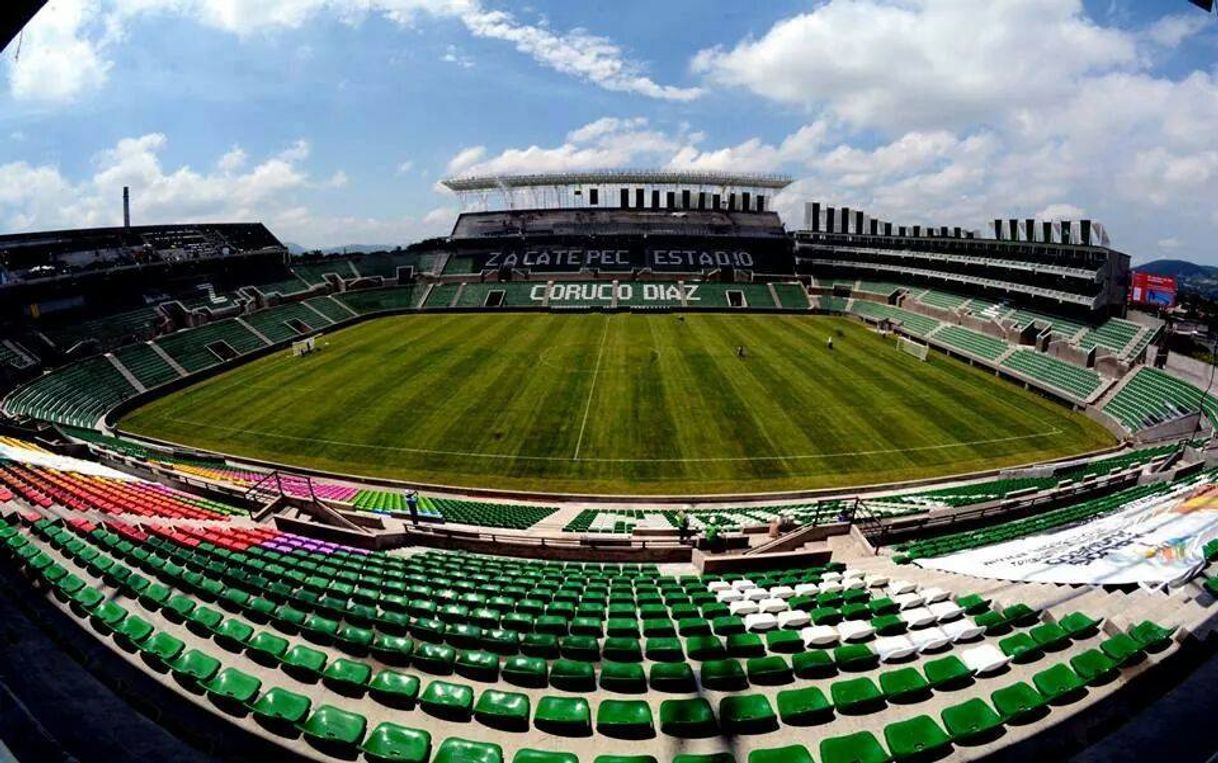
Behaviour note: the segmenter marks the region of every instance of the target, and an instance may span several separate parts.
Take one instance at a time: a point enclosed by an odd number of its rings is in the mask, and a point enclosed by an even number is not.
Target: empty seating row
[[[423,292],[415,286],[403,286],[405,287],[386,288],[346,292],[336,295],[334,298],[359,314],[388,310],[417,308]]]
[[[1005,341],[974,331],[954,325],[945,325],[934,333],[933,338],[935,342],[988,360],[995,361],[1010,348]]]
[[[778,297],[780,307],[787,309],[807,309],[809,305],[808,294],[803,284],[795,283],[774,283],[773,288]]]
[[[135,395],[136,390],[117,368],[105,357],[99,356],[65,366],[45,375],[14,392],[7,400],[5,407],[9,415],[24,416],[81,427],[93,427],[106,412],[119,403]]]
[[[158,338],[155,343],[187,371],[192,373],[216,365],[229,356],[241,355],[265,346],[264,342],[236,319],[227,319],[180,331]]]
[[[1002,367],[1018,372],[1037,382],[1046,384],[1080,401],[1086,400],[1102,386],[1104,380],[1097,373],[1033,350],[1018,349],[1002,361]]]
[[[147,343],[137,343],[115,350],[114,355],[131,374],[146,388],[150,389],[178,378],[180,374],[168,362]]]
[[[245,321],[259,333],[273,343],[287,340],[332,325],[329,320],[300,302],[281,305],[252,313],[244,317]]]
[[[1197,387],[1157,369],[1143,367],[1104,405],[1103,411],[1119,420],[1129,431],[1135,431],[1202,410],[1212,423],[1218,423],[1218,399],[1205,393]]]
[[[310,298],[305,303],[334,323],[348,320],[353,317],[353,313],[342,305],[329,296]]]
[[[1090,349],[1094,347],[1102,347],[1112,351],[1118,355],[1123,355],[1126,348],[1142,329],[1141,325],[1133,322],[1117,318],[1111,318],[1101,325],[1088,331],[1079,341],[1079,345],[1084,349]]]
[[[876,320],[887,319],[900,322],[905,331],[915,336],[924,337],[942,325],[940,321],[920,314],[914,313],[888,305],[864,300],[854,299],[852,303],[852,310],[858,315]]]

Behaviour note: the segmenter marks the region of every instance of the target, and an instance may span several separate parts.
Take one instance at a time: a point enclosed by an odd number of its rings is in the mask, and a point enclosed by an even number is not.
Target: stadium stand
[[[304,301],[306,305],[320,313],[333,323],[336,323],[347,320],[355,316],[352,312],[344,307],[329,296],[317,297]]]
[[[1193,385],[1156,369],[1142,367],[1103,405],[1103,411],[1119,420],[1126,428],[1133,432],[1203,410],[1212,424],[1218,425],[1218,400]]]
[[[526,529],[535,525],[548,517],[556,511],[556,507],[543,507],[521,504],[502,504],[479,501],[432,497],[420,495],[418,509],[421,516],[441,517],[448,522],[478,526],[518,529]],[[352,505],[357,508],[409,518],[405,494],[399,492],[365,489],[358,492],[352,499]]]
[[[955,310],[959,308],[969,301],[967,297],[943,291],[928,289],[916,295],[916,299],[924,304],[948,310]]]
[[[1088,349],[1098,346],[1112,351],[1118,355],[1123,355],[1125,350],[1142,329],[1141,325],[1125,320],[1113,318],[1107,321],[1097,328],[1089,330],[1079,341],[1079,345],[1084,349]]]
[[[242,318],[254,329],[273,343],[285,340],[315,331],[330,325],[330,321],[311,310],[302,302],[286,304],[252,313]]]
[[[457,284],[438,284],[433,286],[427,297],[423,306],[425,308],[446,308],[451,306],[454,299],[460,286]]]
[[[531,296],[536,288],[537,293],[544,293],[544,284],[531,283],[506,282],[498,283],[465,284],[456,307],[510,306],[514,307],[537,306],[541,302],[533,300]]]
[[[1033,311],[1018,309],[1014,309],[1000,316],[1002,321],[1008,323],[1017,330],[1021,330],[1033,322],[1043,325],[1047,325],[1052,333],[1066,339],[1074,337],[1087,328],[1084,324],[1061,317]]]
[[[36,357],[27,351],[14,345],[7,341],[0,341],[0,365],[5,365],[15,369],[24,369],[36,365],[38,361]]]
[[[325,275],[332,273],[346,281],[358,277],[348,258],[335,257],[322,261],[312,261],[308,262],[298,261],[292,263],[290,267],[295,274],[309,284],[313,285],[326,283]]]
[[[195,372],[215,365],[226,359],[230,349],[232,357],[250,352],[265,345],[258,337],[236,320],[228,319],[158,338],[155,343],[188,372]],[[218,354],[213,348],[220,350],[223,354]]]
[[[807,291],[802,284],[794,283],[774,283],[773,288],[778,297],[780,307],[787,309],[807,309],[810,305]]]
[[[859,280],[855,290],[888,296],[899,289],[907,288],[902,284],[884,281],[877,281],[864,279]]]
[[[925,541],[902,545],[896,548],[904,557],[893,560],[899,563],[916,559],[938,556],[1010,540],[1064,526],[1075,524],[1111,513],[1145,497],[1163,493],[1174,487],[1173,483],[1163,482],[1138,486],[1103,497],[1081,502],[1072,506],[1043,513],[1031,518],[1009,521],[996,528],[952,534]],[[1184,484],[1201,484],[1214,474],[1185,478]]]
[[[1006,342],[978,332],[952,325],[945,325],[939,331],[935,332],[934,340],[951,348],[992,361],[996,361],[1011,348]]]
[[[373,276],[379,276],[383,278],[396,278],[398,267],[412,267],[418,272],[430,270],[437,259],[436,255],[404,252],[376,252],[350,258],[351,265],[360,276],[366,277]]]
[[[69,365],[45,376],[19,390],[7,399],[5,409],[11,415],[35,417],[49,421],[83,427],[92,427],[109,409],[136,393],[135,389],[106,357],[95,357]]]
[[[147,306],[136,309],[113,313],[93,318],[59,318],[39,324],[40,331],[60,349],[66,351],[81,342],[91,340],[99,342],[103,348],[136,340],[149,339],[154,336],[157,322],[157,312],[155,307]]]
[[[415,309],[423,293],[415,286],[401,287],[345,292],[337,295],[333,298],[358,313],[363,314],[385,310],[404,309]]]
[[[114,352],[114,356],[128,370],[132,373],[145,388],[152,388],[173,380],[179,378],[179,373],[173,368],[147,343],[138,343],[123,347]]]
[[[905,331],[915,336],[924,337],[930,334],[942,325],[938,320],[888,305],[857,299],[852,302],[852,311],[861,316],[875,320],[887,319],[900,322]]]
[[[1002,367],[1018,372],[1066,393],[1077,400],[1086,400],[1102,386],[1104,380],[1096,373],[1032,350],[1018,349],[1002,361]]]
[[[826,295],[822,295],[818,297],[820,308],[827,311],[840,312],[846,312],[849,301],[847,298]]]

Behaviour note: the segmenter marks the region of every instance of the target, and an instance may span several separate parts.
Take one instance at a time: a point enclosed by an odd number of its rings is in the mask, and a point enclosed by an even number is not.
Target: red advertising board
[[[1130,295],[1130,303],[1160,307],[1172,307],[1176,302],[1177,284],[1174,277],[1141,272],[1134,272]]]

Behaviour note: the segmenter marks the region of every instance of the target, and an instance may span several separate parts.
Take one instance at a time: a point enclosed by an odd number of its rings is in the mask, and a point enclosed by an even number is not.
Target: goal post
[[[928,355],[929,349],[928,345],[915,341],[904,336],[898,336],[898,346],[900,350],[920,360],[925,361],[928,359]]]
[[[294,341],[291,346],[293,357],[301,357],[310,354],[316,350],[316,337],[310,337],[304,340]]]

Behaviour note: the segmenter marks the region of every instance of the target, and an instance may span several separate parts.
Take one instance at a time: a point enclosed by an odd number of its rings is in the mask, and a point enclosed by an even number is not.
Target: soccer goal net
[[[923,344],[909,339],[901,335],[898,339],[899,348],[903,351],[925,362],[928,357],[928,345]]]
[[[310,354],[316,350],[316,337],[311,337],[304,340],[296,341],[292,343],[292,354],[295,358]]]

